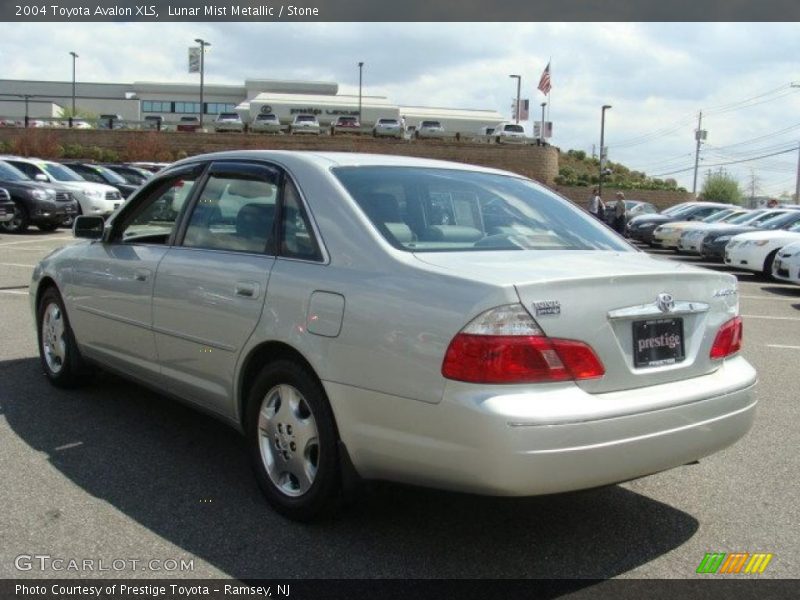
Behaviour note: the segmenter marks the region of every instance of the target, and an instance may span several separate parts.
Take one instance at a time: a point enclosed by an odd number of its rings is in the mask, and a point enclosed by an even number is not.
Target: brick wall
[[[650,202],[660,209],[663,209],[678,203],[693,200],[691,192],[681,192],[658,190],[621,190],[604,186],[602,197],[605,202],[614,200],[617,191],[622,191],[626,199]],[[561,186],[552,185],[552,189],[583,207],[588,206],[588,201],[593,187]]]
[[[504,145],[450,140],[418,140],[410,141],[349,136],[291,136],[287,135],[159,132],[89,130],[54,130],[39,130],[44,135],[54,135],[61,145],[95,146],[116,151],[124,158],[133,146],[142,144],[143,140],[154,139],[145,136],[158,136],[158,145],[165,147],[175,156],[188,156],[208,152],[236,149],[271,149],[361,152],[411,156],[453,161],[480,165],[512,171],[545,183],[552,183],[558,172],[558,151],[551,147]],[[8,142],[26,132],[18,129],[0,129],[0,141]],[[139,160],[155,160],[155,157],[138,157]]]

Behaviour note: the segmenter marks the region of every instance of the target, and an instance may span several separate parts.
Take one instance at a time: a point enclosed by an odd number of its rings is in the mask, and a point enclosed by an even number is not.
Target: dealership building
[[[220,112],[238,112],[245,122],[251,122],[257,113],[274,113],[283,124],[289,124],[296,114],[315,114],[322,126],[330,125],[340,115],[359,116],[359,96],[339,94],[338,83],[330,82],[248,79],[241,85],[204,84],[203,92],[204,121],[212,120]],[[123,83],[97,83],[75,82],[75,105],[79,112],[96,114],[116,114],[128,121],[143,121],[146,116],[160,116],[167,122],[179,121],[180,117],[200,114],[199,84],[143,82]],[[438,120],[449,133],[480,133],[482,128],[492,126],[505,119],[499,112],[492,110],[447,108],[397,105],[384,96],[362,96],[360,102],[362,126],[372,126],[378,118],[405,118],[406,125],[413,126],[424,120]],[[55,118],[60,116],[62,108],[72,108],[73,82],[44,81],[0,80],[0,118]]]

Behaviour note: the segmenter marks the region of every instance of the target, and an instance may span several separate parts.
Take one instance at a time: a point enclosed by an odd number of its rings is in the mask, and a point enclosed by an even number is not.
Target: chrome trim
[[[130,325],[136,326],[144,329],[151,330],[151,325],[147,323],[113,314],[91,307],[84,306],[76,304],[75,309],[98,316]]]
[[[611,310],[607,314],[608,319],[627,319],[641,317],[667,317],[671,315],[694,314],[708,312],[711,306],[707,303],[694,301],[675,301],[673,309],[666,313],[661,310],[656,303],[638,305]]]

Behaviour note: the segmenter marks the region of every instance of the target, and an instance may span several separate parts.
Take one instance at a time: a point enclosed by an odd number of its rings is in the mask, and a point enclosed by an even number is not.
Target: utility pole
[[[692,194],[696,197],[697,180],[701,142],[705,140],[707,135],[706,131],[702,129],[702,111],[699,113],[697,130],[695,131],[696,145],[696,150]]]
[[[601,109],[601,122],[600,145],[600,157],[598,191],[598,195],[602,197],[602,187],[605,164],[606,154],[607,154],[604,145],[604,135],[605,111],[613,107],[610,105],[603,105]]]
[[[358,108],[358,116],[359,126],[363,128],[362,115],[362,91],[363,75],[363,71],[364,61],[358,62],[359,72],[359,85]]]
[[[72,57],[72,111],[69,120],[69,127],[72,128],[73,126],[73,121],[76,116],[76,60],[79,56],[73,50],[69,53]]]
[[[199,37],[194,41],[200,44],[200,100],[199,121],[200,129],[203,130],[204,110],[204,61],[205,47],[212,45]]]
[[[795,204],[800,204],[800,142],[798,145],[798,161],[796,181],[796,187],[794,200]]]

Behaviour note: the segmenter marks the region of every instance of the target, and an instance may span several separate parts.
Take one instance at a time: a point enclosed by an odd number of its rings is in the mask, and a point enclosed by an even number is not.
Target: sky
[[[212,43],[206,57],[206,82],[241,85],[246,78],[336,81],[341,93],[358,93],[358,61],[364,61],[364,95],[384,95],[397,104],[494,109],[510,117],[517,84],[508,74],[522,74],[522,98],[531,98],[532,118],[540,118],[540,103],[549,100],[549,118],[554,126],[553,144],[562,148],[588,151],[599,148],[601,105],[608,104],[605,127],[609,159],[654,176],[672,177],[691,191],[698,111],[703,111],[703,127],[708,133],[701,155],[698,190],[707,171],[721,166],[737,179],[746,195],[776,195],[795,192],[800,126],[800,23],[209,23],[23,23],[4,28],[0,41],[0,79],[71,80],[71,51],[78,52],[77,81],[114,82],[150,81],[199,82],[199,75],[187,73],[187,49],[198,36]],[[550,60],[553,87],[549,99],[536,89],[540,75]],[[757,160],[750,159],[779,152],[785,153]]]

